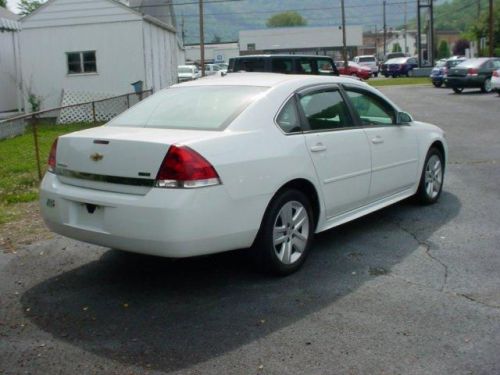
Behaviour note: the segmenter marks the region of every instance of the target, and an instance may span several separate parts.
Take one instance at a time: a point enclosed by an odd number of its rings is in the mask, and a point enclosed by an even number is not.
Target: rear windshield
[[[460,66],[458,67],[469,68],[475,68],[479,67],[488,60],[482,59],[469,59],[459,64]]]
[[[362,62],[374,62],[376,61],[374,57],[361,57],[357,59],[359,60],[357,61]]]
[[[194,68],[184,67],[179,67],[178,69],[178,73],[193,73]]]
[[[385,63],[388,64],[401,64],[406,63],[406,58],[394,58],[389,60]]]
[[[450,60],[449,62],[448,60],[446,64],[449,68],[454,67],[461,63],[465,61],[466,60]]]
[[[446,61],[442,60],[441,60],[436,63],[436,67],[442,67],[446,65]]]
[[[108,126],[124,126],[154,128],[178,129],[213,130],[222,130],[251,103],[267,90],[267,87],[242,86],[193,86],[191,87],[178,87],[163,90],[134,106],[108,123]]]

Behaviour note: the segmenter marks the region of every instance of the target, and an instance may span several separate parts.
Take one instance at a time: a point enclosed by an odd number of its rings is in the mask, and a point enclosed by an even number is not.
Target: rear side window
[[[293,73],[293,61],[292,59],[282,58],[275,58],[277,59],[272,59],[272,66],[271,68],[273,73],[282,73],[289,74]]]
[[[285,133],[290,133],[301,132],[300,122],[299,117],[297,112],[294,98],[291,98],[285,105],[277,117],[276,122]]]
[[[358,114],[361,120],[363,125],[388,125],[395,124],[395,112],[391,105],[374,94],[361,90],[346,88],[346,92],[355,110]]]
[[[330,90],[315,92],[305,95],[300,98],[300,105],[308,121],[311,130],[322,131],[338,129],[352,126],[352,120],[346,105],[339,91],[335,89]]]

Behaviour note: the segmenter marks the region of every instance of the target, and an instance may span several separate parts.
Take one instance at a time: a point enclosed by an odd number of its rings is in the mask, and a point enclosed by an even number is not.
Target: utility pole
[[[383,48],[384,60],[387,53],[387,33],[386,14],[386,0],[384,0],[383,3]]]
[[[347,54],[346,37],[346,28],[345,17],[344,0],[341,0],[342,21],[342,28],[343,48],[342,52],[343,56],[344,66],[347,70],[348,66]]]
[[[408,53],[407,40],[407,3],[405,0],[404,5],[404,53],[406,54]]]
[[[489,56],[493,58],[493,52],[495,42],[494,38],[493,27],[493,0],[489,0]]]
[[[200,40],[200,60],[202,77],[206,76],[205,75],[205,68],[204,70],[205,60],[204,39],[204,19],[203,4],[203,0],[199,0],[199,18]]]

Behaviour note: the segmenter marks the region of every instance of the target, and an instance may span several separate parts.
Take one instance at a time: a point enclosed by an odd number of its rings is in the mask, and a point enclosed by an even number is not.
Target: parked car
[[[390,60],[390,59],[399,58],[407,57],[405,53],[401,52],[389,52],[391,53],[387,53],[384,57],[384,62]]]
[[[353,61],[359,65],[368,67],[371,69],[371,73],[376,77],[378,76],[379,71],[379,67],[378,62],[375,56],[373,55],[364,55],[362,56],[358,56],[354,57]]]
[[[228,69],[229,65],[230,64],[224,63],[218,63],[219,68],[223,75],[226,74],[227,74]]]
[[[350,61],[348,62],[348,66],[346,69],[343,61],[337,61],[335,63],[340,74],[343,75],[355,76],[359,78],[364,80],[368,80],[372,75],[372,71],[370,67],[362,66],[354,62]]]
[[[177,70],[178,72],[178,81],[181,82],[198,79],[201,75],[198,69],[195,65],[180,65]]]
[[[435,126],[415,121],[395,104],[369,85],[349,78],[338,77],[243,73],[188,82],[162,90],[118,116],[105,125],[61,136],[54,142],[50,152],[48,170],[41,184],[40,193],[41,212],[48,227],[57,233],[83,241],[126,251],[170,257],[189,257],[249,247],[257,265],[280,276],[296,271],[303,263],[310,249],[314,235],[414,195],[424,204],[435,203],[441,194],[448,148],[442,130]]]
[[[466,60],[466,57],[456,56],[451,58],[439,60],[434,68],[432,69],[430,77],[432,82],[434,86],[439,88],[444,84],[446,84],[447,74],[450,69],[463,62]]]
[[[495,90],[500,98],[500,69],[496,69],[498,70],[493,71],[491,80],[492,90]]]
[[[482,92],[487,93],[492,92],[492,79],[493,71],[500,69],[500,58],[493,58],[485,57],[483,58],[476,58],[467,60],[450,69],[447,76],[447,85],[452,88],[455,93],[460,94],[466,88],[480,88]]]
[[[269,72],[289,74],[302,74],[339,76],[339,73],[332,58],[327,56],[311,55],[281,55],[259,55],[241,56],[229,59],[229,65],[228,72]]]
[[[219,73],[221,69],[220,69],[219,65],[215,64],[205,64],[204,67],[205,75],[207,76],[214,75]]]
[[[418,66],[417,59],[413,57],[403,57],[391,59],[382,64],[380,73],[386,77],[392,76],[393,77],[405,76],[409,76],[409,72]]]

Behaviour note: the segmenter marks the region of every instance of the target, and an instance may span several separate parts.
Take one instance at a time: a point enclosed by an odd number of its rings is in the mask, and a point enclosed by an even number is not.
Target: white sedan
[[[498,96],[500,96],[500,69],[496,69],[498,70],[494,70],[492,74],[491,83],[492,90],[497,92]]]
[[[103,126],[61,136],[54,142],[49,159],[49,169],[41,185],[40,201],[43,218],[50,229],[65,236],[108,247],[134,252],[170,257],[188,257],[250,247],[259,266],[272,273],[283,275],[297,270],[306,258],[314,235],[414,195],[424,204],[436,203],[442,191],[447,149],[443,131],[436,126],[415,121],[379,92],[364,83],[347,78],[335,77],[249,73],[239,73],[220,78],[187,82],[161,91],[128,110]]]

